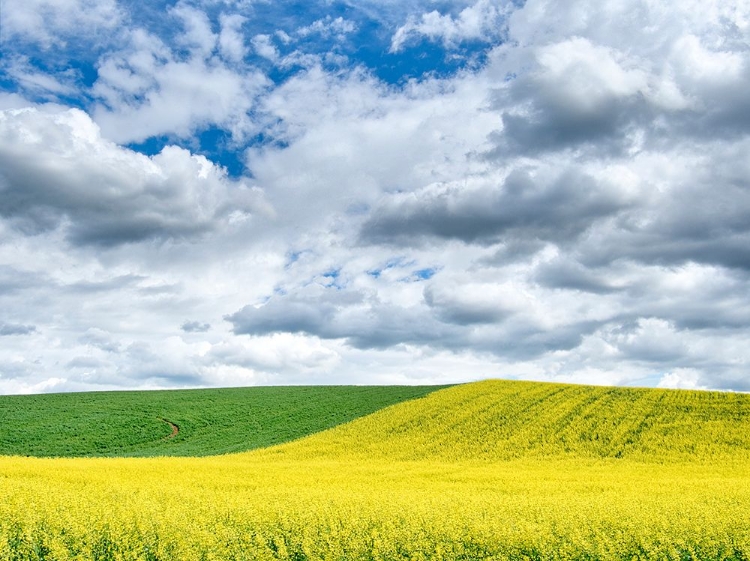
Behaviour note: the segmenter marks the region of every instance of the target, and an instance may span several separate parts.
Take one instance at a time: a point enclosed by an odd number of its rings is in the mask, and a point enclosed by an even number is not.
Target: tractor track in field
[[[170,440],[177,436],[179,432],[179,426],[164,418],[161,418],[161,420],[168,424],[171,427],[172,433],[162,438],[162,440]]]

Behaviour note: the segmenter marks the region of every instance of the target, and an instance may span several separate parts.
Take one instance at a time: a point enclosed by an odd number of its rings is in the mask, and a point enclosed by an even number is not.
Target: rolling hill
[[[446,386],[288,386],[190,390],[102,392],[12,396],[0,396],[0,455],[22,455],[46,457],[119,456],[202,456],[248,450],[288,441],[344,423],[392,404],[420,397]]]
[[[586,459],[623,458],[656,462],[709,460],[750,457],[750,395],[737,393],[574,385],[531,382],[491,380],[451,387],[417,400],[408,401],[382,410],[348,424],[278,449],[274,453],[294,456],[338,458],[353,455],[370,458],[384,455],[393,460],[473,460],[494,461],[565,456]]]

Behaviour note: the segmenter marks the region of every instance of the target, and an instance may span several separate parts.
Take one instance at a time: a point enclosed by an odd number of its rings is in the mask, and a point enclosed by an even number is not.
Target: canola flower
[[[496,382],[456,386],[415,401],[403,403],[337,428],[289,444],[248,453],[205,458],[69,459],[0,458],[0,560],[212,560],[571,559],[750,559],[750,403],[747,396]]]

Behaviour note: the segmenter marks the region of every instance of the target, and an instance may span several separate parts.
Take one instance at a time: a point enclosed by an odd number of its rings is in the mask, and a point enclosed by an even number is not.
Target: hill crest
[[[565,456],[589,458],[628,458],[641,461],[712,460],[736,457],[746,458],[750,452],[750,395],[720,392],[591,386],[519,381],[488,380],[450,387],[420,398],[397,404],[333,429],[268,451],[273,454],[290,454],[296,457],[318,456],[367,458],[386,457],[395,460],[503,460]]]

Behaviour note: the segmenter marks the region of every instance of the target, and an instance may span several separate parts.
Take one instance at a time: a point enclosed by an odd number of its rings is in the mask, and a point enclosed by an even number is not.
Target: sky
[[[437,384],[497,378],[592,384],[750,391],[750,0],[307,0],[303,2],[259,0],[0,0],[0,393],[303,384]]]

